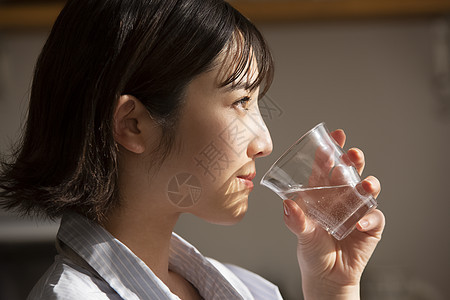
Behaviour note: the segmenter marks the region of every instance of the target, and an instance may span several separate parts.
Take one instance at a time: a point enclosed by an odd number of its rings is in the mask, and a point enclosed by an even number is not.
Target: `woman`
[[[181,213],[190,213],[210,222],[222,224],[234,224],[244,216],[255,170],[255,160],[272,152],[272,142],[257,105],[258,97],[268,89],[272,79],[273,65],[269,50],[258,30],[245,18],[225,2],[217,0],[93,0],[89,1],[71,0],[66,5],[57,20],[37,62],[31,95],[26,130],[14,161],[3,165],[0,182],[2,207],[54,218],[63,216],[57,238],[58,257],[32,291],[28,299],[245,299],[281,299],[275,286],[249,271],[205,258],[193,247],[172,231]],[[359,281],[363,270],[381,236],[384,225],[384,216],[377,210],[366,216],[348,238],[338,242],[306,218],[294,201],[286,200],[284,204],[285,223],[298,237],[298,260],[301,270],[304,295],[308,299],[355,299],[359,297]],[[377,179],[370,177],[363,182],[364,190],[377,196],[381,188]],[[361,173],[365,158],[359,149],[351,149],[348,154]],[[345,134],[340,129],[332,135],[341,146],[345,141]]]

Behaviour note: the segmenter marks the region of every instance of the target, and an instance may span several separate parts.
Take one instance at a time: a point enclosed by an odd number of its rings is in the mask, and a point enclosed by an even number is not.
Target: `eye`
[[[233,103],[233,106],[235,106],[241,109],[245,110],[249,110],[248,105],[249,107],[249,103],[251,99],[251,98],[247,96],[246,96],[241,99]]]

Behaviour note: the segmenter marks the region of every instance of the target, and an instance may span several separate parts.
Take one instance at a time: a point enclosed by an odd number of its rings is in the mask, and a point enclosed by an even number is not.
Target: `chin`
[[[211,212],[206,215],[197,215],[201,218],[210,223],[220,225],[234,225],[241,221],[244,217],[247,211],[248,207],[248,198],[246,195],[245,198],[241,197],[239,199],[235,199],[235,201],[230,202],[224,207],[216,208],[215,212]]]
[[[241,208],[240,210],[233,212],[233,214],[229,219],[219,223],[219,224],[224,225],[234,225],[240,222],[244,217],[247,211],[247,205],[244,210],[244,208]]]
[[[245,214],[246,213],[242,213],[242,214],[233,217],[225,218],[221,220],[210,220],[209,223],[220,225],[229,226],[234,225],[238,223],[244,218]]]
[[[243,219],[248,209],[248,198],[251,190],[242,185],[239,180],[232,180],[224,184],[222,188],[212,193],[203,196],[195,210],[195,215],[208,222],[213,224],[226,225],[234,225]],[[204,202],[206,206],[202,205]]]
[[[248,208],[248,204],[249,190],[241,190],[241,191],[228,194],[224,202],[223,211],[225,217],[229,218],[229,222],[224,222],[228,225],[235,224],[242,220],[246,213]]]

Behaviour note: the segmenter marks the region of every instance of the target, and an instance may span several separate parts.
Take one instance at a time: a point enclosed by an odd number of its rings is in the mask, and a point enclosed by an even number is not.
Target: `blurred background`
[[[258,175],[253,182],[258,183],[263,173],[287,147],[313,126],[323,121],[332,129],[343,128],[348,136],[346,148],[357,146],[365,152],[367,163],[363,176],[376,175],[383,184],[378,206],[386,214],[387,224],[384,235],[363,276],[362,283],[362,299],[450,299],[449,271],[450,267],[449,197],[450,141],[450,0],[367,0],[277,1],[229,1],[258,25],[272,49],[276,65],[275,81],[266,97],[260,101],[261,111],[272,134],[274,150],[271,156],[261,159],[257,164]],[[301,293],[300,274],[296,260],[296,239],[282,223],[282,201],[269,190],[257,184],[250,197],[248,214],[239,225],[227,227],[208,224],[189,215],[183,216],[175,230],[207,256],[250,269],[278,285],[285,299],[298,299]],[[0,2],[0,152],[5,153],[18,136],[26,110],[32,73],[36,58],[63,3],[58,1],[4,1]],[[35,282],[51,263],[55,253],[53,241],[59,224],[20,219],[10,213],[0,211],[0,300],[24,299]]]

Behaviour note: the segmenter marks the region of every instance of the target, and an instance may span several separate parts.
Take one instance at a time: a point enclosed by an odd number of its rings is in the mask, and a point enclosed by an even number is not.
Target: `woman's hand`
[[[317,224],[307,218],[299,206],[293,200],[284,200],[284,219],[287,226],[298,238],[297,254],[302,276],[302,283],[305,299],[359,299],[359,284],[362,273],[375,248],[381,237],[385,224],[384,216],[381,211],[375,209],[359,221],[355,230],[343,240],[339,241],[335,239]],[[369,176],[362,182],[362,186],[366,192],[371,194],[376,198],[380,192],[381,188],[379,181],[374,176]],[[364,156],[361,150],[354,148],[348,151],[348,156],[358,170],[360,175],[363,171],[365,164]],[[346,138],[343,130],[337,130],[330,134],[342,148]]]

